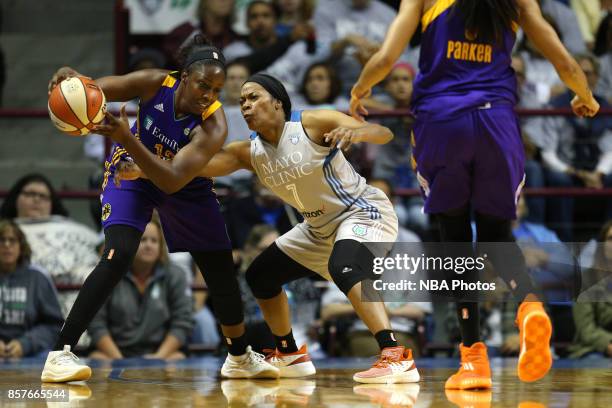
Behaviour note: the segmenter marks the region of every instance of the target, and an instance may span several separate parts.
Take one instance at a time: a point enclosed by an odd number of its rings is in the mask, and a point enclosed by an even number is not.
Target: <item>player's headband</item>
[[[223,54],[217,47],[207,46],[197,50],[189,55],[183,68],[186,69],[192,64],[198,61],[208,61],[219,64],[225,71],[225,66],[226,62]]]
[[[258,73],[251,76],[245,83],[250,82],[256,83],[260,85],[277,100],[281,101],[285,115],[285,119],[289,120],[291,116],[291,100],[285,88],[281,82],[268,74]]]

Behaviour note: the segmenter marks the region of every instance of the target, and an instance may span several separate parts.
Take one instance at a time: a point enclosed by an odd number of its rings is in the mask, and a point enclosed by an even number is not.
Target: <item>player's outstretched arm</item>
[[[97,126],[94,130],[99,133],[110,137],[116,142],[122,145],[140,168],[154,184],[164,192],[170,194],[177,192],[193,179],[198,176],[203,167],[207,165],[209,161],[222,147],[227,134],[227,126],[223,110],[219,109],[200,125],[192,130],[191,141],[185,146],[170,160],[163,160],[151,152],[136,138],[131,134],[124,105],[121,109],[121,118],[115,117],[107,111],[105,123]]]
[[[250,158],[250,141],[238,141],[229,144],[221,149],[208,163],[200,173],[200,176],[205,177],[218,177],[230,174],[240,169],[253,170]]]
[[[145,69],[119,76],[108,76],[100,78],[94,81],[100,86],[104,93],[107,101],[128,101],[137,98],[144,100],[150,99],[156,93],[169,71],[158,69]],[[53,88],[63,80],[70,77],[79,76],[84,76],[80,73],[71,67],[64,66],[56,71],[49,82],[48,87],[49,94]]]
[[[250,160],[250,142],[246,141],[240,141],[228,144],[212,157],[208,163],[201,171],[199,176],[204,177],[218,177],[228,175],[240,169],[253,170]],[[119,187],[122,180],[132,180],[140,178],[149,178],[135,162],[121,161],[116,166],[114,177],[115,182]]]
[[[373,55],[366,64],[357,82],[354,86],[351,92],[351,102],[350,107],[351,115],[362,120],[362,115],[367,115],[367,111],[361,103],[361,100],[368,97],[371,92],[371,88],[383,80],[389,73],[393,65],[398,59],[408,44],[416,29],[420,21],[424,6],[424,0],[402,0],[398,14],[390,26],[380,50]]]
[[[309,136],[315,143],[326,146],[334,147],[346,150],[353,144],[363,142],[377,144],[385,144],[393,139],[393,133],[386,127],[379,125],[358,120],[352,117],[340,112],[332,110],[309,110],[302,113],[302,122]]]
[[[576,61],[563,45],[555,31],[543,17],[538,4],[536,0],[518,0],[519,10],[519,23],[528,37],[542,54],[553,64],[561,79],[577,96],[572,103],[572,107],[578,116],[594,116],[599,109],[599,105],[593,96],[584,73]]]

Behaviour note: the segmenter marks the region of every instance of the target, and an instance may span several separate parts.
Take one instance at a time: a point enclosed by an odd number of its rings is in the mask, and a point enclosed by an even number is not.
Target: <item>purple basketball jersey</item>
[[[422,18],[422,27],[423,33],[419,64],[419,74],[415,80],[412,104],[413,111],[425,120],[451,118],[489,103],[516,105],[516,80],[511,65],[511,54],[515,39],[515,31],[508,30],[499,44],[486,43],[466,33],[464,19],[460,11],[454,8],[455,0],[438,0],[431,9],[426,12]]]

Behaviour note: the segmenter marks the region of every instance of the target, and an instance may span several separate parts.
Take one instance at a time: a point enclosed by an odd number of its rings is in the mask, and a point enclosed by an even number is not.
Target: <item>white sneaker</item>
[[[234,356],[228,355],[221,369],[221,376],[227,378],[270,378],[277,379],[279,376],[279,369],[265,361],[264,355],[252,351],[251,346],[247,346],[246,353],[241,356]]]
[[[308,353],[306,343],[297,352],[282,354],[278,349],[270,350],[266,357],[266,361],[280,370],[280,378],[291,378],[308,376],[316,374],[316,370],[312,362]]]
[[[277,382],[265,381],[253,381],[233,380],[227,380],[221,381],[221,389],[223,394],[227,400],[227,406],[242,406],[246,407],[257,406],[266,403],[267,397],[271,394],[275,393],[278,388]]]
[[[69,345],[65,345],[63,351],[53,351],[49,352],[48,356],[43,369],[41,377],[41,382],[57,382],[80,381],[88,380],[91,376],[91,368],[81,363],[78,363],[79,359],[72,353]]]

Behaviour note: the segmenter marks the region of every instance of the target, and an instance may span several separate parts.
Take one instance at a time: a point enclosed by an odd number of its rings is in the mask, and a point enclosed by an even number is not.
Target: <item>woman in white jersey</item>
[[[385,144],[394,137],[387,127],[359,121],[337,111],[327,110],[291,111],[291,102],[282,84],[273,77],[263,74],[254,74],[242,87],[240,105],[243,116],[252,132],[251,140],[231,143],[215,156],[201,172],[209,177],[226,175],[240,169],[247,169],[255,172],[264,185],[286,202],[301,212],[305,220],[280,238],[253,261],[246,273],[248,283],[276,340],[276,350],[267,356],[268,362],[279,367],[281,377],[295,377],[314,374],[315,370],[305,346],[298,349],[292,335],[288,302],[282,286],[290,281],[318,274],[335,283],[348,297],[356,312],[376,338],[381,349],[381,356],[369,370],[354,374],[354,381],[366,383],[415,382],[420,379],[410,351],[398,345],[393,334],[384,305],[379,298],[362,300],[362,282],[367,289],[369,280],[374,280],[373,259],[388,254],[397,236],[398,222],[391,203],[381,191],[368,185],[346,160],[341,150],[360,142]],[[132,171],[127,175],[131,178],[140,173]]]

